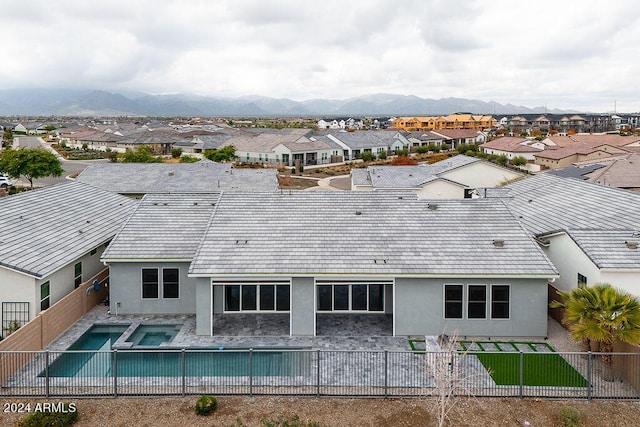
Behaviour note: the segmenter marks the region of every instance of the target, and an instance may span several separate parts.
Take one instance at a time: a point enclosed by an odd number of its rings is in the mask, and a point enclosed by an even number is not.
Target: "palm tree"
[[[597,284],[590,287],[577,288],[568,293],[560,292],[563,302],[554,301],[549,305],[553,308],[561,308],[565,309],[563,322],[567,325],[571,335],[576,341],[580,341],[588,343],[597,342],[599,351],[609,353],[613,351],[613,342],[617,340],[632,344],[640,344],[640,304],[635,297],[625,292],[620,291],[608,284]],[[611,357],[602,357],[607,362],[611,362]]]

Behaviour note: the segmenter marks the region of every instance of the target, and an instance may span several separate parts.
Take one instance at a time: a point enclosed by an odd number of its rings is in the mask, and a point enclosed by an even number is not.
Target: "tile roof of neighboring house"
[[[271,168],[251,169],[242,169],[234,168],[229,164],[212,162],[206,159],[193,163],[93,163],[77,176],[76,181],[87,183],[103,189],[122,194],[161,193],[205,193],[218,192],[223,190],[240,191],[276,191],[278,187],[276,170]]]
[[[47,276],[111,239],[116,233],[136,206],[137,202],[129,198],[77,182],[63,183],[17,194],[0,199],[3,229],[0,238],[0,265],[39,278]]]
[[[302,143],[310,141],[308,137],[311,135],[312,131],[308,129],[289,129],[277,130],[273,129],[269,130],[264,129],[260,129],[259,132],[252,130],[246,131],[239,135],[235,135],[227,140],[223,145],[226,146],[233,145],[238,153],[245,152],[254,152],[267,153],[272,152],[275,147],[281,144],[288,143]]]
[[[350,173],[353,185],[363,185],[368,186],[372,185],[370,174],[368,170],[364,168],[353,168]]]
[[[431,202],[417,199],[413,192],[301,192],[246,194],[222,193],[211,221],[189,270],[193,275],[304,274],[392,274],[429,275],[469,277],[474,275],[489,276],[548,277],[558,274],[552,264],[501,201],[480,199]],[[341,231],[333,232],[337,224]]]
[[[433,134],[440,135],[444,136],[451,139],[470,138],[475,138],[479,136],[479,131],[472,129],[440,129],[438,130],[432,131]]]
[[[455,156],[432,164],[425,164],[414,166],[370,166],[366,169],[370,183],[375,188],[405,189],[410,188],[417,188],[426,183],[438,179],[441,174],[476,163],[485,161],[478,158],[462,155]],[[362,176],[357,176],[356,179],[361,180]]]
[[[480,145],[481,148],[498,150],[507,152],[536,153],[543,151],[542,149],[530,145],[533,141],[525,138],[513,137],[500,137]]]
[[[355,132],[329,132],[330,135],[343,143],[350,148],[356,150],[380,147],[388,147],[392,145],[396,142],[395,136],[397,132],[378,131],[357,131]]]
[[[535,158],[544,158],[552,160],[558,160],[580,154],[581,155],[586,155],[598,152],[604,153],[607,157],[612,155],[599,147],[596,147],[584,144],[578,144],[571,146],[567,146],[555,148],[551,147],[545,150],[535,154]]]
[[[547,173],[543,173],[505,186],[502,194],[510,208],[528,230],[535,235],[542,235],[564,230],[587,229],[616,230],[640,230],[640,195],[629,191],[604,186],[572,178],[565,178]]]
[[[640,240],[640,233],[629,230],[577,230],[571,229],[566,232],[582,250],[592,261],[595,265],[601,268],[621,269],[636,268],[640,267],[640,251],[637,247]]]
[[[102,260],[109,261],[140,259],[147,260],[186,260],[191,261],[209,222],[220,194],[147,194],[121,230],[102,255]]]
[[[625,136],[617,134],[577,134],[564,137],[552,136],[548,138],[560,145],[569,145],[573,143],[580,143],[594,145],[609,145],[619,147],[621,147],[640,141],[640,137],[636,136]]]
[[[585,173],[585,176],[589,181],[608,186],[620,188],[640,188],[640,154],[631,154],[621,157],[617,157],[605,166]]]
[[[566,167],[560,169],[550,170],[546,173],[548,173],[563,177],[572,178],[587,179],[586,175],[606,166],[602,164],[597,163],[591,165],[579,167],[575,166]]]

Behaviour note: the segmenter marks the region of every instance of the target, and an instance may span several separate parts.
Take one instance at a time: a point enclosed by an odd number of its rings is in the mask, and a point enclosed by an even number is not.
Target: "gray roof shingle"
[[[39,278],[45,277],[77,259],[88,252],[111,239],[116,233],[137,204],[134,200],[78,182],[66,182],[55,185],[6,197],[0,199],[0,213],[3,219],[3,227],[0,236],[0,265]]]
[[[437,209],[429,209],[429,201],[418,200],[412,192],[308,192],[236,194],[223,193],[211,221],[190,267],[190,273],[196,275],[277,274],[385,274],[515,276],[549,277],[556,274],[555,268],[502,202],[495,200],[457,200],[437,201]],[[504,247],[495,247],[493,240],[504,240]]]
[[[169,260],[191,260],[198,246],[219,198],[219,194],[147,194],[143,198],[138,207],[103,254],[102,259],[106,261],[129,260],[153,260],[158,259]]]
[[[76,180],[107,190],[123,194],[172,193],[209,193],[223,191],[276,191],[278,187],[277,176],[277,171],[271,168],[253,169],[237,169],[226,163],[218,163],[207,160],[202,160],[194,163],[94,163],[79,174]]]

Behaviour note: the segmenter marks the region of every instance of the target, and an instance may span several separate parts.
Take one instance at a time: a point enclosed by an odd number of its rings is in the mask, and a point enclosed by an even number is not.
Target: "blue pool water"
[[[212,349],[200,350],[188,350],[183,353],[179,350],[119,350],[115,353],[110,351],[113,344],[122,334],[129,325],[115,326],[95,325],[68,349],[77,351],[61,353],[49,366],[47,374],[51,377],[113,377],[115,366],[117,377],[178,377],[182,375],[183,357],[185,374],[190,377],[243,376],[298,376],[308,369],[309,359],[308,353],[278,350],[255,351],[250,355],[247,350],[234,349],[216,350]],[[39,376],[47,375],[44,370]]]
[[[175,325],[139,325],[133,333],[128,337],[126,341],[138,346],[158,346],[165,343],[170,343],[177,334],[182,326],[180,323]]]

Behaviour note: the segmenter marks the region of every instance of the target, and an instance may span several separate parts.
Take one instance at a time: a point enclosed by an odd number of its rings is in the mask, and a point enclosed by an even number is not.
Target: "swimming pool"
[[[177,334],[183,325],[181,324],[171,324],[167,325],[139,325],[133,333],[125,340],[137,346],[158,346],[165,343],[170,343]]]
[[[181,376],[184,368],[184,375],[188,377],[287,376],[298,376],[309,370],[309,354],[291,349],[261,349],[250,352],[246,349],[203,349],[125,350],[111,351],[113,345],[130,325],[94,325],[68,349],[72,351],[60,352],[58,357],[50,364],[47,371],[42,371],[38,376],[61,377],[111,377],[115,374],[119,377],[174,377]]]

